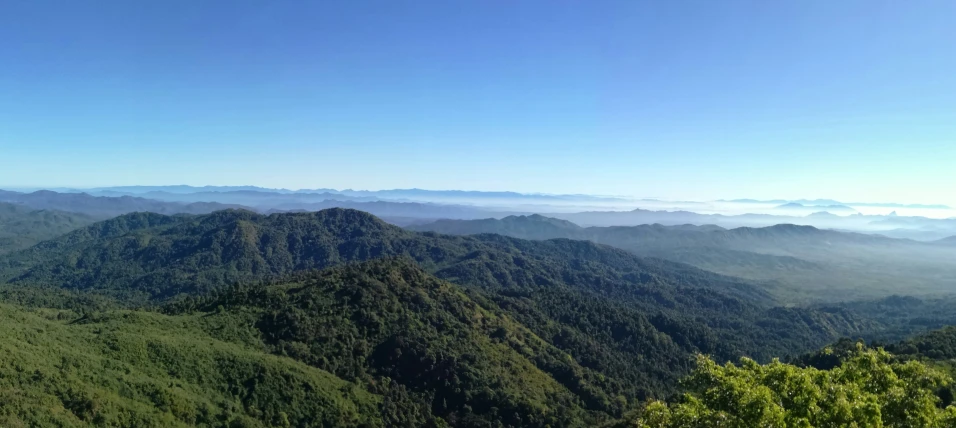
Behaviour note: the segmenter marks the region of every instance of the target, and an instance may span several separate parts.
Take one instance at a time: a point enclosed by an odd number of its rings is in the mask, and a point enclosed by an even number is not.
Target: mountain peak
[[[761,228],[743,227],[732,229],[729,232],[736,234],[767,235],[790,236],[806,236],[820,233],[824,231],[812,226],[789,224],[778,224],[776,225]]]
[[[780,209],[795,208],[806,208],[805,206],[799,203],[791,202],[792,203],[788,203],[777,206],[776,208]]]

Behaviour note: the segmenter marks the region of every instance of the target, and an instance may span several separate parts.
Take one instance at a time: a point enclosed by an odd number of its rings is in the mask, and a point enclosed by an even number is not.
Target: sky
[[[956,3],[950,0],[654,1],[628,0],[316,1],[166,0],[160,2],[12,0],[0,3],[0,187],[143,185],[179,184],[352,189],[424,188],[616,195],[699,200],[725,198],[828,198],[857,201],[956,204]]]

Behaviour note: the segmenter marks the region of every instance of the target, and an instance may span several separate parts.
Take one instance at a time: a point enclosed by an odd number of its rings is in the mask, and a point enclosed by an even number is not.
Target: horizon
[[[842,200],[825,197],[806,197],[790,198],[782,197],[766,198],[732,197],[694,200],[690,199],[671,198],[656,196],[573,193],[523,192],[511,190],[487,190],[440,188],[429,189],[420,187],[367,189],[321,187],[323,186],[295,188],[267,187],[250,184],[234,185],[192,185],[186,184],[142,185],[136,184],[128,185],[80,187],[62,186],[5,186],[0,183],[0,190],[28,193],[44,190],[58,192],[81,192],[120,188],[190,188],[194,189],[217,188],[252,188],[256,191],[285,191],[294,192],[317,191],[368,193],[395,191],[451,192],[472,193],[504,193],[530,197],[539,196],[553,196],[604,198],[615,198],[631,201],[655,201],[675,203],[685,202],[736,203],[752,203],[783,204],[802,203],[808,207],[825,207],[818,204],[805,204],[809,202],[828,202],[851,206],[864,206],[897,205],[901,208],[918,208],[951,210],[956,206],[940,202],[912,203],[888,200],[875,201],[853,200]],[[215,192],[226,192],[235,190],[212,191]]]
[[[251,5],[218,0],[199,4],[179,0],[144,6],[109,0],[96,7],[42,1],[14,3],[0,19],[0,89],[1,153],[0,184],[17,188],[88,188],[176,181],[214,185],[254,182],[265,188],[448,189],[550,194],[625,195],[672,200],[768,199],[818,199],[956,205],[947,183],[956,182],[956,98],[955,66],[956,2],[877,3],[861,0],[775,4],[753,1],[608,2],[595,5],[537,0],[518,4],[497,2],[450,5],[435,0],[371,6],[362,2]]]
[[[267,187],[251,184],[229,185],[200,185],[178,184],[144,185],[137,184],[129,185],[116,185],[81,187],[61,186],[5,186],[0,183],[0,190],[4,190],[24,193],[47,190],[56,192],[71,191],[94,191],[104,189],[127,188],[191,188],[195,189],[214,188],[252,188],[263,191],[287,191],[291,192],[322,191],[368,193],[395,191],[453,192],[472,193],[505,193],[526,196],[580,196],[598,198],[624,198],[631,201],[650,200],[658,200],[664,202],[728,202],[793,203],[819,201],[825,201],[848,205],[887,204],[892,204],[916,206],[939,206],[947,208],[953,208],[947,204],[937,202],[925,203],[909,203],[889,200],[879,201],[842,200],[825,197],[808,197],[788,198],[784,197],[764,198],[733,197],[693,200],[671,199],[659,196],[574,193],[526,192],[510,190],[491,190],[413,187],[405,188],[383,188],[373,189],[317,187],[286,188],[280,187]]]
[[[382,198],[373,194],[387,192],[424,192],[439,195],[443,193],[459,194],[506,194],[524,198],[549,197],[586,198],[576,202],[598,205],[568,205],[569,209],[576,206],[584,211],[603,207],[609,211],[626,211],[634,209],[657,211],[686,211],[704,214],[738,215],[752,213],[766,213],[768,209],[783,208],[788,205],[800,205],[810,209],[817,208],[823,212],[838,206],[853,207],[857,214],[880,216],[895,214],[905,217],[920,217],[940,219],[956,218],[956,207],[944,203],[912,204],[893,201],[882,201],[838,200],[830,198],[727,198],[698,200],[676,199],[648,196],[579,194],[544,193],[540,192],[531,193],[511,191],[494,191],[455,189],[396,188],[392,189],[339,189],[320,187],[292,189],[286,188],[271,188],[252,185],[208,185],[198,186],[183,184],[168,185],[139,185],[105,186],[84,188],[47,186],[20,188],[0,185],[0,190],[27,193],[42,191],[51,191],[59,193],[83,193],[98,197],[117,197],[111,194],[103,194],[98,192],[117,192],[149,199],[151,194],[162,193],[171,189],[189,189],[201,192],[210,187],[209,193],[225,193],[238,191],[273,192],[285,192],[303,194],[319,192],[333,192],[333,194],[366,193],[373,197]],[[380,201],[429,203],[436,204],[460,204],[478,206],[495,206],[494,200],[466,199],[458,201],[442,199],[429,199],[426,194],[421,200],[409,195],[396,200],[386,196]],[[727,204],[735,206],[749,206],[752,210],[727,210]],[[529,212],[536,214],[545,211],[535,211],[534,205],[522,204]],[[540,207],[558,207],[542,201]],[[781,212],[772,214],[787,217],[792,215]],[[653,206],[653,203],[674,204],[667,206]],[[796,217],[809,216],[815,213],[806,213]],[[708,206],[696,206],[692,204],[711,204]]]

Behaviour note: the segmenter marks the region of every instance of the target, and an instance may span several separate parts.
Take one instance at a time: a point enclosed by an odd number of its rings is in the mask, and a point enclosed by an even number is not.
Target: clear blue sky
[[[847,200],[956,203],[956,2],[950,0],[650,1],[473,0],[383,1],[9,0],[0,4],[0,186],[89,186],[138,184],[253,185],[294,188],[446,188],[611,194],[700,199],[739,197],[774,198],[826,197]]]

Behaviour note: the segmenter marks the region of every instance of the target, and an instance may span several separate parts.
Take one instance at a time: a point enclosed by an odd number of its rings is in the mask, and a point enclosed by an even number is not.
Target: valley
[[[950,245],[789,225],[728,229],[713,225],[583,227],[569,221],[536,214],[472,220],[430,220],[422,218],[403,229],[368,213],[348,208],[262,213],[240,208],[196,213],[129,212],[103,219],[104,210],[74,213],[7,203],[0,232],[12,237],[0,257],[0,313],[12,325],[1,365],[32,376],[7,374],[9,388],[22,388],[35,399],[7,405],[6,420],[36,425],[241,426],[308,426],[317,421],[338,426],[590,426],[644,418],[646,405],[682,394],[680,379],[693,373],[702,354],[719,363],[749,358],[764,364],[778,357],[797,363],[840,338],[861,338],[903,354],[915,352],[901,341],[956,323]],[[949,351],[935,345],[914,348],[941,361]]]

